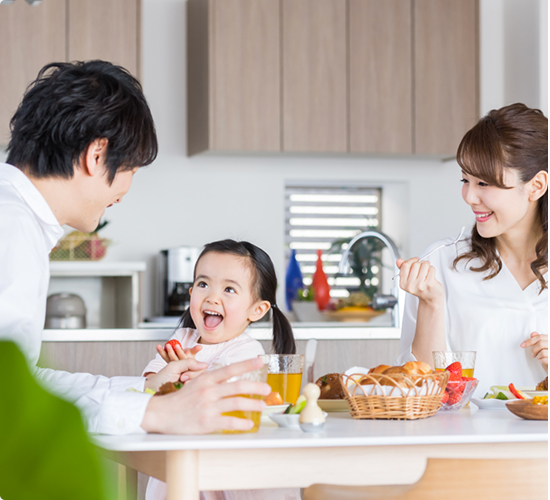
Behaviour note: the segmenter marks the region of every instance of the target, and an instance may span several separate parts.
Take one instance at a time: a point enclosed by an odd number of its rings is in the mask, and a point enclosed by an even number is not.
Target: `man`
[[[121,200],[131,186],[132,177],[139,167],[153,162],[157,154],[157,141],[153,120],[138,81],[122,68],[102,61],[53,63],[44,67],[27,91],[11,122],[11,136],[6,164],[0,164],[0,339],[14,340],[27,356],[30,365],[34,367],[39,357],[49,278],[49,253],[63,233],[62,225],[66,224],[84,232],[94,231],[106,208]],[[106,377],[36,368],[36,377],[53,392],[76,405],[82,412],[90,431],[113,434],[144,432],[161,432],[194,434],[223,429],[247,430],[252,427],[252,421],[224,416],[220,413],[239,410],[262,411],[263,401],[246,398],[228,398],[242,393],[266,395],[270,392],[269,385],[247,382],[224,383],[228,378],[262,366],[260,360],[251,360],[201,375],[194,380],[193,373],[207,367],[193,359],[171,363],[163,370],[147,380],[142,377]],[[125,389],[158,388],[164,381],[190,380],[179,392],[157,397]]]

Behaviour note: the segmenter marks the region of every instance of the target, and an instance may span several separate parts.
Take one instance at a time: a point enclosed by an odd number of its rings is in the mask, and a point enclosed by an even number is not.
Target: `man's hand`
[[[541,364],[548,374],[548,335],[540,334],[537,332],[532,332],[529,339],[521,343],[520,345],[522,348],[526,348],[531,347],[532,354]]]
[[[204,371],[209,366],[205,363],[197,362],[194,358],[190,358],[178,361],[170,362],[161,370],[155,374],[148,375],[144,387],[146,389],[150,388],[156,391],[165,383],[178,381],[185,382],[194,378]]]
[[[239,397],[234,397],[242,394],[266,396],[271,392],[270,385],[263,383],[246,381],[224,382],[230,378],[262,367],[264,362],[257,357],[216,370],[205,372],[199,377],[186,383],[181,389],[176,392],[150,398],[141,427],[148,432],[172,434],[204,434],[224,429],[245,431],[251,429],[254,423],[250,420],[234,417],[222,416],[222,413],[237,411],[262,411],[265,407],[265,402],[260,399],[254,399]],[[179,361],[179,363],[189,362],[195,360]]]

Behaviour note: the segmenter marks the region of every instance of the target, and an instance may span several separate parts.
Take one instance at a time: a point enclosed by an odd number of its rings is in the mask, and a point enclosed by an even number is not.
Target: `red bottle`
[[[314,290],[314,296],[318,309],[322,311],[326,308],[330,300],[330,287],[328,283],[327,277],[323,269],[322,255],[322,251],[318,249],[317,253],[318,257],[316,265],[316,270],[312,279],[312,286]]]

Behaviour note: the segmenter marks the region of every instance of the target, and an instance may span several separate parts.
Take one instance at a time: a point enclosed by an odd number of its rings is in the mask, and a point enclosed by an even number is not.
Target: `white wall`
[[[139,171],[134,180],[134,185],[121,204],[107,210],[106,218],[112,222],[102,233],[115,241],[107,254],[106,260],[145,260],[151,269],[160,249],[181,245],[202,245],[210,241],[230,237],[250,240],[265,249],[273,257],[280,280],[284,277],[284,184],[289,179],[361,183],[384,186],[386,196],[383,207],[383,228],[396,242],[405,257],[417,255],[433,240],[456,235],[462,226],[472,223],[470,211],[460,197],[460,171],[455,161],[443,162],[424,159],[403,159],[304,155],[222,156],[204,155],[188,158],[186,154],[185,55],[185,0],[143,0],[143,85],[157,125],[160,153],[154,164]],[[517,101],[523,101],[532,106],[547,106],[547,63],[543,45],[547,43],[547,22],[539,14],[540,10],[547,16],[546,0],[481,0],[481,112]],[[145,292],[145,314],[154,314],[154,271],[146,273]]]

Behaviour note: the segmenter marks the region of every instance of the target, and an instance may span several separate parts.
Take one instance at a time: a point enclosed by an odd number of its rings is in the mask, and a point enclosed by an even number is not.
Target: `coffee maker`
[[[159,259],[160,296],[161,302],[159,310],[162,316],[180,316],[189,308],[190,298],[189,290],[192,286],[194,268],[201,249],[194,247],[177,247],[161,251]]]

